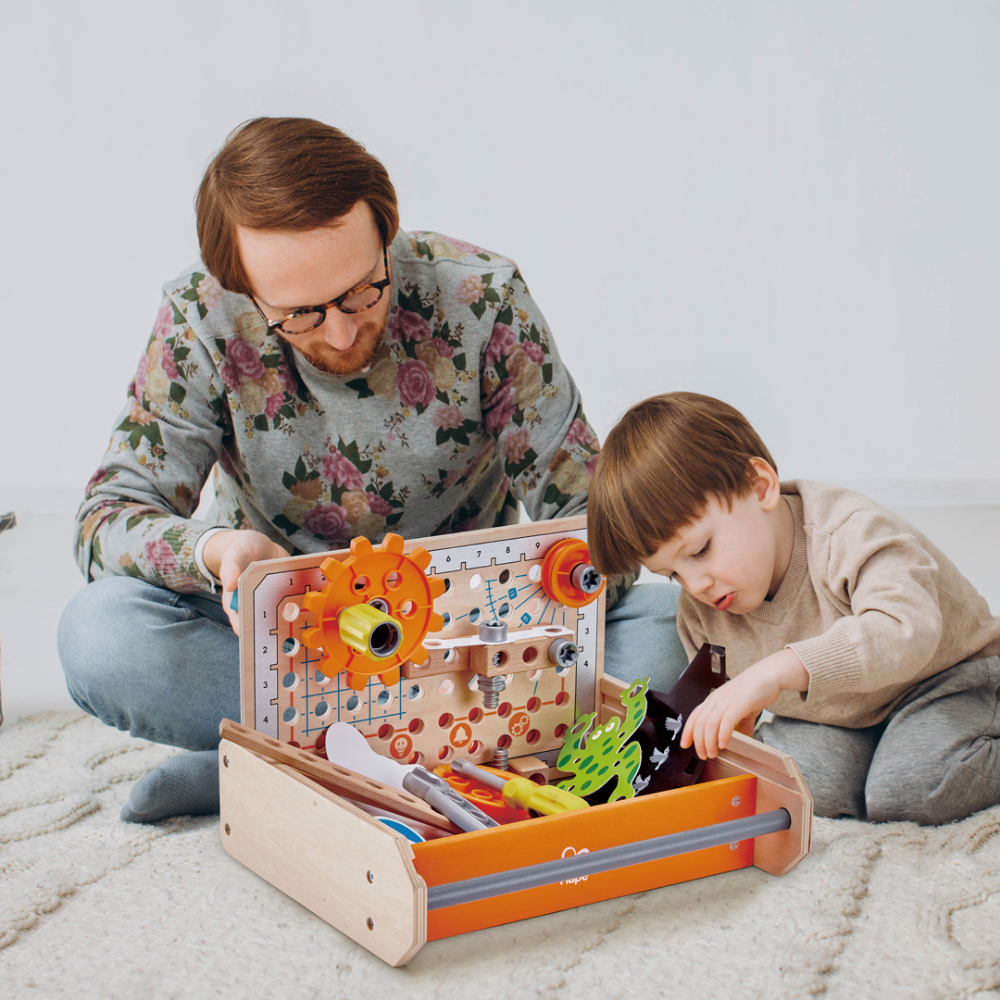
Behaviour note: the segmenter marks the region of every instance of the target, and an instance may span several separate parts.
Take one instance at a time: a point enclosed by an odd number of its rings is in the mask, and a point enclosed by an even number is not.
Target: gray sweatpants
[[[830,817],[846,816],[878,822],[908,820],[923,824],[944,824],[1000,802],[1000,659],[995,656],[960,663],[916,685],[881,724],[864,729],[850,729],[778,716],[757,728],[755,738],[790,755],[798,764],[813,796],[815,814]]]

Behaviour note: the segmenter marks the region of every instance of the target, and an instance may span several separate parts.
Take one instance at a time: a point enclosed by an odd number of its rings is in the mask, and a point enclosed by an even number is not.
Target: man
[[[519,499],[534,520],[582,513],[599,445],[542,316],[511,260],[438,234],[400,232],[394,189],[382,164],[339,130],[307,119],[255,119],[232,132],[206,172],[195,203],[202,261],[164,288],[164,301],[103,462],[89,484],[78,518],[77,558],[90,584],[69,604],[59,625],[60,655],[71,695],[87,712],[134,735],[190,749],[145,777],[134,789],[121,817],[137,821],[218,810],[217,729],[220,718],[239,714],[238,642],[228,602],[242,572],[253,560],[346,547],[357,534],[379,542],[389,529],[409,538],[514,523]],[[627,650],[622,668],[631,678],[668,656],[683,664],[673,619],[638,589],[609,614],[607,661]],[[206,521],[192,519],[202,486],[213,467],[216,500]],[[618,581],[608,594],[614,602],[629,581]]]

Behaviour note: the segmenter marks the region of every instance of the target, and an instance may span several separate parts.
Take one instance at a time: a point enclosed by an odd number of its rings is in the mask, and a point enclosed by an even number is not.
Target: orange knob
[[[547,597],[568,607],[580,608],[594,601],[604,589],[605,580],[591,565],[587,544],[580,539],[566,538],[554,543],[547,552],[542,565],[541,583]]]

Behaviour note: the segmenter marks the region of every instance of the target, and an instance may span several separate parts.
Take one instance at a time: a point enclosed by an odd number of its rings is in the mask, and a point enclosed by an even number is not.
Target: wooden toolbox
[[[791,869],[809,850],[813,804],[797,767],[789,757],[737,734],[696,785],[414,844],[293,765],[313,760],[329,723],[349,720],[386,758],[433,767],[456,756],[486,762],[499,744],[514,758],[530,754],[553,760],[573,719],[594,711],[599,724],[621,715],[624,684],[603,673],[604,595],[574,608],[574,594],[556,582],[544,558],[585,540],[584,517],[407,542],[406,549],[434,585],[433,611],[446,627],[425,635],[410,659],[377,675],[362,675],[360,661],[331,677],[318,668],[325,649],[316,649],[322,602],[304,595],[330,589],[340,570],[318,555],[257,563],[240,581],[243,725],[285,752],[281,763],[228,738],[220,741],[221,839],[230,855],[391,965],[405,965],[426,941],[753,865],[777,876]],[[404,591],[379,586],[380,566],[363,543],[354,553],[332,554],[370,588],[363,593],[407,625],[392,599]],[[474,652],[479,622],[489,617],[511,624],[506,661],[493,648],[486,662]],[[507,667],[506,686],[495,709],[485,709],[474,679],[487,662]],[[575,665],[545,659],[545,645],[569,635],[581,652]],[[400,575],[389,572],[385,578],[399,586]]]

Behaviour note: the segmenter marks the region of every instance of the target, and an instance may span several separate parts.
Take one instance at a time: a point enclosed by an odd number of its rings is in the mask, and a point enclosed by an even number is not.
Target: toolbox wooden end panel
[[[753,865],[772,875],[782,875],[795,866],[810,851],[813,816],[813,801],[798,766],[790,756],[734,731],[727,749],[720,752],[718,758],[707,761],[701,780],[706,782],[735,774],[750,773],[757,776],[757,801],[759,814],[782,807],[790,813],[791,825],[788,830],[757,839]]]
[[[274,764],[225,739],[220,744],[221,795],[220,812],[221,839],[227,853],[392,966],[405,965],[426,941],[426,885],[414,870],[409,842],[342,798],[322,788],[285,765]]]

